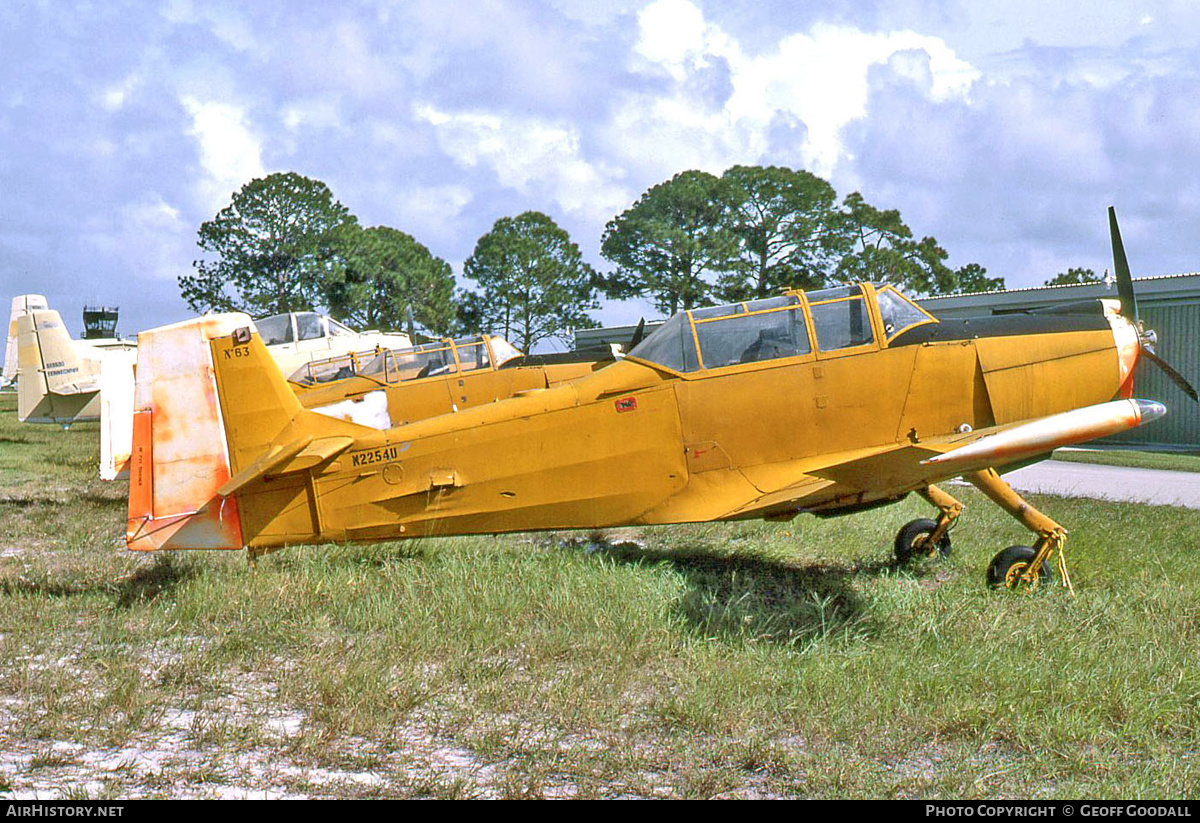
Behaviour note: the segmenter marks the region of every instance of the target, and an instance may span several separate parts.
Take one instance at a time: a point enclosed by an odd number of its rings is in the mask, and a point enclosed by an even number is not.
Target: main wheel
[[[920,554],[932,557],[936,555],[943,557],[948,556],[951,551],[951,542],[948,534],[943,535],[935,547],[922,546],[918,549],[913,544],[917,537],[931,534],[936,530],[937,522],[931,519],[916,519],[903,526],[896,536],[894,544],[894,552],[897,559],[900,563],[905,563],[915,555]]]
[[[1051,577],[1051,570],[1048,562],[1043,561],[1040,573],[1032,584],[1026,584],[1022,579],[1036,556],[1036,551],[1029,546],[1009,546],[995,556],[989,565],[987,572],[988,584],[993,587],[1014,590],[1024,586],[1028,591],[1034,591],[1040,586],[1041,582]]]

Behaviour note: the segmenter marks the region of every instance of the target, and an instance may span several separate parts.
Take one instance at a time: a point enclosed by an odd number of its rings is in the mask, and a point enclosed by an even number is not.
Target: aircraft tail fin
[[[68,424],[85,420],[97,420],[99,416],[98,406],[93,406],[99,389],[99,361],[82,356],[68,333],[57,311],[48,309],[32,309],[17,317],[18,359],[18,418],[23,422],[51,422]]]
[[[242,314],[211,315],[139,333],[138,362],[135,386],[131,451],[129,503],[126,542],[131,551],[185,548],[240,549],[243,545],[237,501],[220,498],[215,492],[232,474],[224,421],[215,378],[212,341],[243,327],[254,327],[249,317]]]
[[[136,355],[124,356],[113,353],[101,359],[100,428],[100,477],[104,480],[114,480],[128,477],[135,393]]]
[[[232,549],[271,543],[259,530],[276,514],[273,492],[260,494],[248,503],[238,498],[243,489],[269,475],[275,477],[303,471],[333,457],[353,443],[353,435],[372,430],[305,411],[263,343],[250,318],[243,314],[222,314],[203,317],[139,334],[126,546],[133,550],[213,548]],[[307,505],[293,515],[302,520],[308,517]]]
[[[14,297],[12,301],[8,329],[2,378],[0,383],[11,384],[16,378],[19,360],[18,351],[18,333],[17,322],[18,318],[33,309],[47,309],[48,305],[45,296],[31,294]]]

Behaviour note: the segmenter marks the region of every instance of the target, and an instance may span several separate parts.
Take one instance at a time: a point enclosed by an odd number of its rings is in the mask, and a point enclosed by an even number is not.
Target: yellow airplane
[[[1132,398],[1134,365],[1143,354],[1153,361],[1152,333],[1142,329],[1115,219],[1109,210],[1121,301],[1098,301],[1074,314],[1046,313],[940,322],[890,286],[867,283],[679,313],[618,361],[573,380],[381,430],[309,411],[273,365],[249,318],[235,314],[205,317],[141,334],[126,541],[131,550],[248,548],[253,557],[291,544],[760,518],[783,521],[802,513],[836,515],[888,504],[916,491],[938,509],[938,517],[909,522],[895,538],[899,558],[948,551],[948,530],[963,506],[935,484],[962,475],[1035,533],[1033,546],[1004,549],[988,566],[989,583],[1010,588],[1038,586],[1064,543],[1066,530],[1020,498],[995,470],[1045,457],[1052,449],[1128,429],[1166,413],[1162,404]]]
[[[543,389],[590,373],[616,359],[616,353],[609,349],[546,355],[525,355],[501,337],[483,335],[455,340],[445,339],[405,349],[377,350],[348,354],[307,363],[288,378],[303,407],[326,415],[382,430]]]

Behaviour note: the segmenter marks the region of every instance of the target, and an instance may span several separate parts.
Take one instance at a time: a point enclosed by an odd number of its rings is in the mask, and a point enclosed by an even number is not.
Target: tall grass
[[[291,548],[249,565],[241,552],[134,556],[122,549],[125,488],[95,481],[96,428],[79,425],[68,432],[19,425],[0,412],[0,793],[7,796],[652,797],[1178,797],[1195,793],[1200,745],[1200,518],[1185,510],[1046,498],[1035,501],[1072,531],[1067,550],[1077,594],[1052,586],[1030,597],[987,590],[982,572],[997,549],[1029,540],[1020,527],[971,490],[951,558],[898,569],[887,555],[898,526],[928,512],[919,500],[830,522],[803,517],[786,524],[754,523]]]

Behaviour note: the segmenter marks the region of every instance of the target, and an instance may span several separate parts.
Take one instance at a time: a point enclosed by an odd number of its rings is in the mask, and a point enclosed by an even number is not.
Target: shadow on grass
[[[21,577],[0,579],[0,597],[29,596],[47,598],[65,598],[81,596],[115,595],[114,608],[124,610],[143,603],[151,602],[163,593],[171,591],[181,583],[195,574],[195,567],[168,554],[157,555],[153,563],[118,581],[110,581],[85,578],[74,580],[56,580],[47,575],[39,579]]]
[[[151,602],[164,593],[173,591],[179,584],[195,575],[196,567],[192,564],[178,559],[176,555],[169,553],[156,554],[153,564],[140,568],[118,584],[116,607],[120,609],[128,609],[139,604]]]
[[[37,507],[60,507],[69,504],[71,501],[64,499],[58,499],[50,497],[0,497],[0,509],[11,507],[17,509],[27,509]]]
[[[575,542],[589,552],[622,563],[669,567],[683,576],[688,588],[673,609],[691,628],[705,637],[730,641],[780,644],[804,649],[828,640],[863,641],[875,635],[869,609],[850,583],[856,578],[874,577],[894,568],[894,564],[883,562],[846,567],[812,564],[804,566],[759,557],[734,555],[700,545],[664,550],[649,548],[630,542],[593,541]]]
[[[78,495],[75,499],[77,502],[90,503],[102,506],[110,506],[124,510],[127,506],[127,490],[121,489],[110,491],[106,490],[102,492],[91,491]]]
[[[9,507],[21,510],[42,507],[56,509],[66,507],[77,508],[81,504],[91,504],[97,506],[122,510],[127,505],[124,493],[88,491],[76,494],[70,489],[64,489],[62,498],[43,496],[0,496],[0,510]]]

